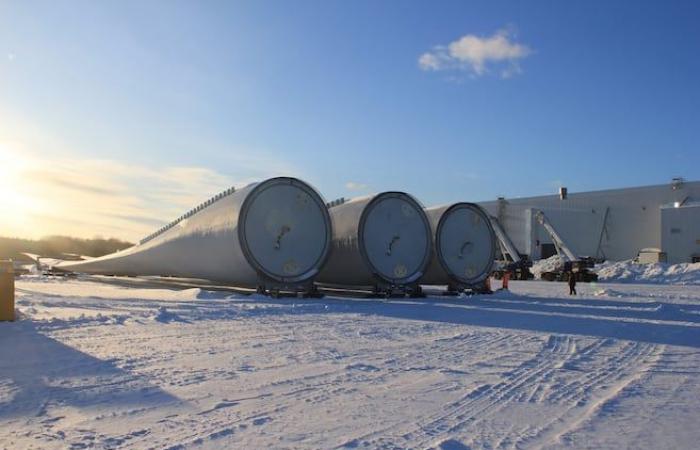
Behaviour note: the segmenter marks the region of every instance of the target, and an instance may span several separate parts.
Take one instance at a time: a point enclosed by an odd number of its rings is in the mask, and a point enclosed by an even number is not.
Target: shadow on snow
[[[454,298],[430,297],[422,299],[405,299],[386,301],[371,299],[354,299],[331,297],[323,299],[275,299],[257,296],[231,296],[224,292],[201,291],[197,300],[168,301],[169,308],[181,304],[199,319],[228,319],[239,317],[234,310],[236,305],[254,305],[256,310],[245,311],[245,316],[327,313],[361,313],[412,320],[458,324],[527,331],[580,335],[700,348],[700,305],[666,303],[648,297],[642,301],[633,294],[630,301],[596,298],[544,298],[500,292],[492,296],[477,296],[469,298]],[[117,278],[108,282],[129,286],[135,286],[134,280]],[[212,308],[205,315],[201,314],[207,305]],[[131,304],[143,303],[143,300],[131,299]],[[266,308],[265,305],[286,306],[283,308]],[[187,317],[188,311],[177,311]],[[168,283],[159,283],[161,288]]]
[[[31,321],[22,320],[0,325],[0,381],[13,392],[9,401],[0,404],[0,419],[29,415],[40,416],[44,414],[48,406],[69,406],[81,408],[104,408],[114,412],[114,407],[133,408],[153,407],[181,401],[139,376],[119,368],[113,362],[99,359],[41,334]]]
[[[700,348],[700,306],[652,301],[643,303],[592,299],[546,299],[509,294],[498,294],[493,297],[477,296],[470,298],[446,299],[431,297],[423,299],[403,299],[386,301],[342,299],[330,297],[322,300],[328,307],[324,312],[333,313],[362,313],[401,319],[477,326],[527,331],[580,335]],[[293,303],[298,306],[318,304],[318,300],[280,299],[251,300],[241,299],[236,303],[278,304],[282,305]]]

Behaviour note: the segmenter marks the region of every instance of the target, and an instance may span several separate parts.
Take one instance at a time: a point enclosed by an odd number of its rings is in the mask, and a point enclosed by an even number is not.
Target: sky
[[[136,240],[225,188],[280,175],[296,176],[312,184],[329,200],[389,190],[409,191],[426,205],[548,194],[566,185],[570,192],[666,183],[673,177],[700,180],[700,3],[669,1],[320,1],[68,1],[0,0],[0,235],[36,238],[53,234],[87,237],[100,236]]]

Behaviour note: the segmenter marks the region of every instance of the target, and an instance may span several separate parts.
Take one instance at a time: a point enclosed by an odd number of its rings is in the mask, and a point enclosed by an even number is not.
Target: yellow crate
[[[14,270],[12,261],[0,261],[0,321],[15,321],[15,298],[14,275]]]

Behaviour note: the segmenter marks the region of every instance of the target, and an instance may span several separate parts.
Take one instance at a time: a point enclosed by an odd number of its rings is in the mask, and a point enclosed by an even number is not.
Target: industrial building
[[[577,255],[615,261],[636,258],[642,249],[651,249],[659,255],[659,260],[673,263],[700,262],[700,181],[689,182],[675,178],[670,184],[576,193],[569,193],[566,188],[561,188],[559,195],[509,199],[503,198],[479,204],[498,220],[521,254],[527,255],[533,260],[549,257],[556,253],[552,240],[535,218],[536,211],[542,211],[556,228],[568,245]]]

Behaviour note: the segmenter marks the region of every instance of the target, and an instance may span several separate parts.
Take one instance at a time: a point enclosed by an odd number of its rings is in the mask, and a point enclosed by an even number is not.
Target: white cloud
[[[110,160],[83,159],[71,158],[43,159],[23,157],[23,162],[12,169],[6,188],[12,198],[21,199],[15,206],[16,215],[13,221],[6,222],[2,234],[33,237],[57,234],[87,237],[97,235],[135,240],[140,238],[209,197],[232,185],[240,185],[224,175],[210,169],[198,167],[174,167],[170,166],[150,167]]]
[[[0,141],[0,202],[0,210],[12,211],[11,217],[5,218],[0,226],[0,236],[39,237],[56,234],[83,237],[101,236],[114,237],[136,241],[205,200],[230,186],[241,187],[251,182],[277,175],[288,174],[282,164],[270,170],[253,167],[253,158],[240,158],[243,168],[237,166],[235,172],[224,174],[214,169],[196,166],[141,165],[124,161],[84,158],[76,155],[48,157],[17,150]]]
[[[481,76],[489,72],[491,66],[498,67],[501,77],[508,78],[521,72],[519,61],[532,53],[531,49],[527,46],[514,41],[514,34],[509,28],[496,31],[492,36],[482,37],[471,34],[466,35],[446,45],[436,46],[430,51],[419,56],[418,63],[420,68],[427,71],[458,70],[470,72],[474,76]]]
[[[345,185],[346,189],[352,191],[363,191],[368,189],[368,185],[351,181],[348,181]]]
[[[423,54],[419,58],[419,66],[424,70],[440,70],[442,64],[441,59],[436,52],[435,54],[428,52]]]
[[[161,163],[141,164],[129,160],[128,152],[118,158],[100,159],[88,156],[95,152],[63,142],[61,135],[54,134],[17,115],[4,111],[0,106],[0,193],[0,211],[12,211],[0,220],[0,236],[11,236],[35,238],[55,234],[83,237],[101,236],[137,240],[185,212],[200,202],[231,186],[239,187],[271,177],[285,175],[305,178],[303,169],[282,158],[260,149],[241,149],[214,142],[200,140],[191,143],[191,148],[202,147],[214,149],[219,158],[215,163],[202,159],[210,164],[178,165],[168,164],[166,159]]]

